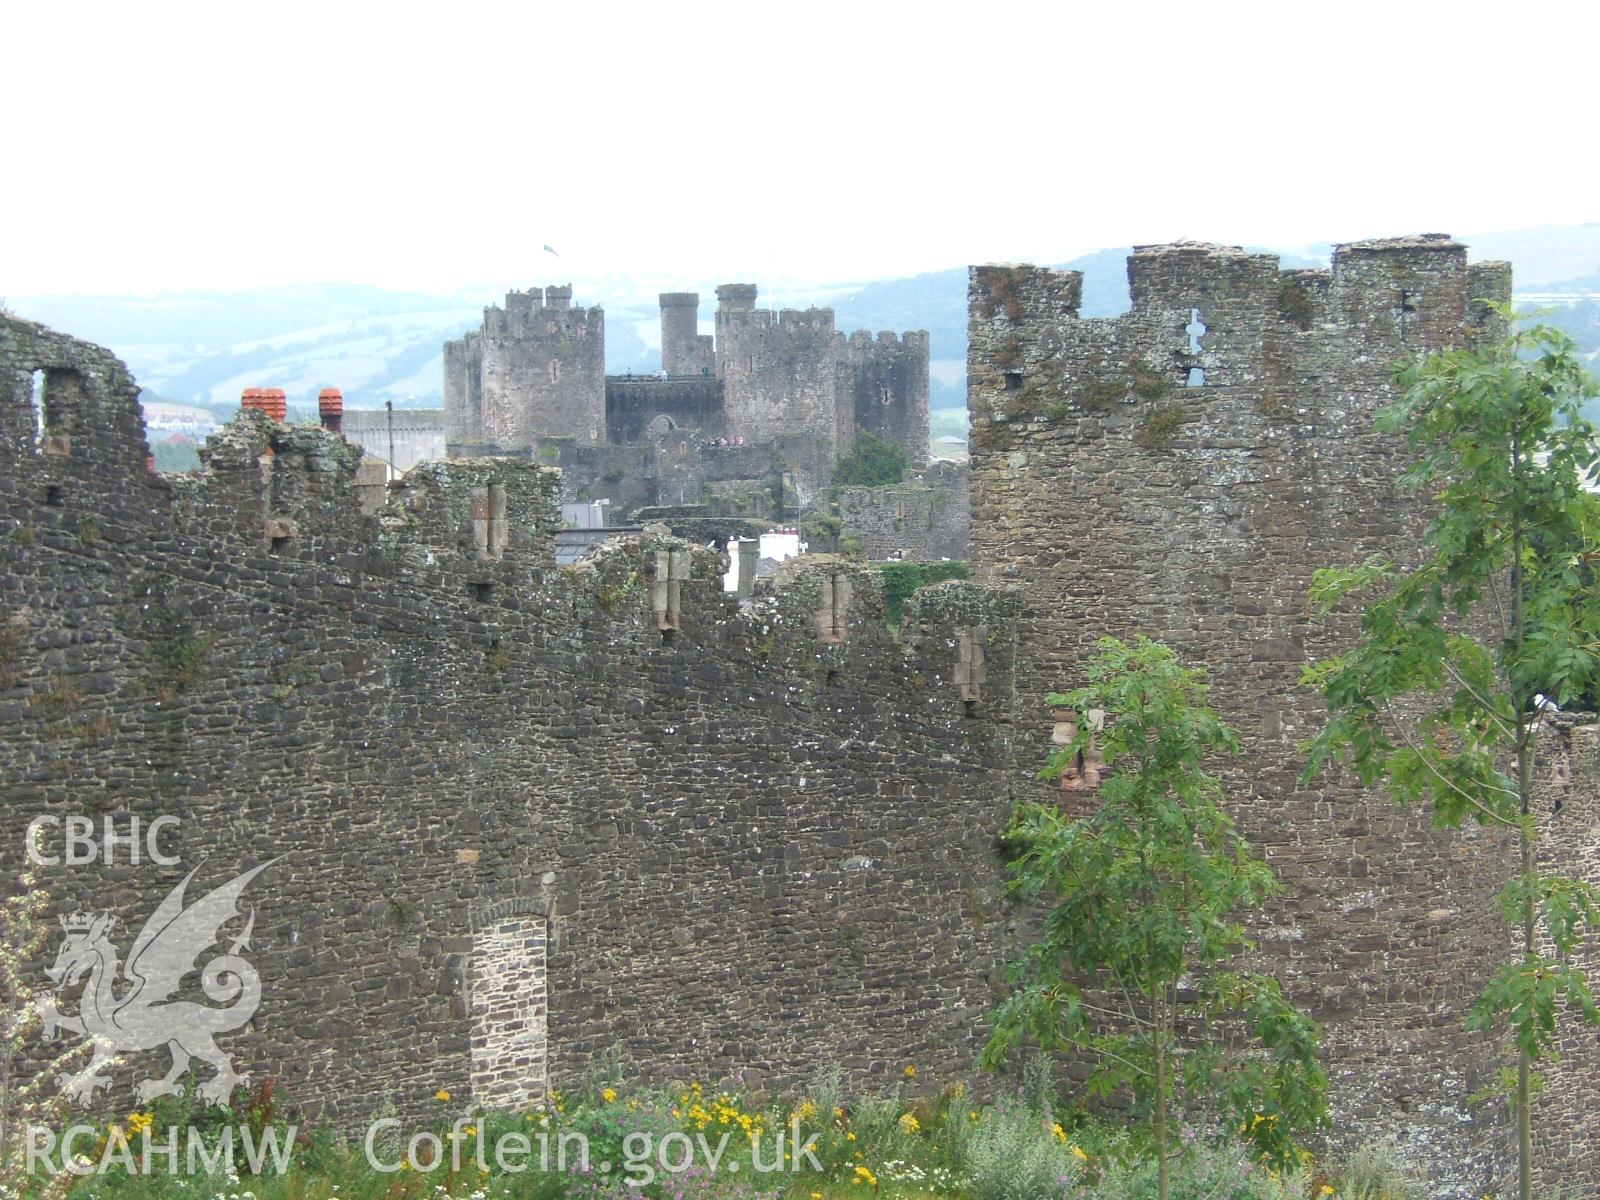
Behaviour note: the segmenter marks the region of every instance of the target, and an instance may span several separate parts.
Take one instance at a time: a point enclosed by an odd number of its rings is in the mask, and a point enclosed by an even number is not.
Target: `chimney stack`
[[[323,388],[319,393],[318,404],[322,428],[334,433],[341,433],[342,429],[343,397],[340,388]]]
[[[274,421],[281,422],[286,419],[287,411],[286,392],[280,388],[247,388],[242,391],[241,408],[259,410]]]

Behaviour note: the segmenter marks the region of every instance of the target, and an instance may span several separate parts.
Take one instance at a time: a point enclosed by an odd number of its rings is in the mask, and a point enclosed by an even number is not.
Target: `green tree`
[[[1054,901],[1036,942],[1009,973],[1017,989],[996,1011],[982,1063],[997,1066],[1014,1047],[1031,1038],[1048,1051],[1071,1051],[1089,1059],[1088,1094],[1127,1096],[1157,1156],[1160,1197],[1168,1196],[1174,1101],[1209,1105],[1272,1163],[1287,1164],[1294,1153],[1293,1136],[1324,1119],[1326,1079],[1314,1059],[1320,1029],[1285,999],[1272,977],[1222,969],[1221,964],[1252,945],[1239,918],[1265,902],[1277,885],[1268,867],[1252,855],[1222,807],[1222,788],[1202,764],[1211,756],[1238,752],[1236,736],[1210,709],[1203,671],[1184,667],[1170,648],[1142,637],[1131,645],[1108,637],[1086,667],[1087,686],[1047,700],[1082,715],[1076,738],[1053,753],[1041,777],[1055,777],[1096,739],[1105,765],[1095,813],[1078,820],[1041,805],[1021,805],[1006,838],[1019,855],[1011,862],[1011,890],[1026,897],[1048,894]]]
[[[850,453],[840,458],[836,463],[833,478],[834,485],[881,486],[898,483],[903,480],[909,461],[905,450],[897,444],[883,439],[864,429],[856,428],[854,445]]]
[[[1531,808],[1539,694],[1562,704],[1592,685],[1600,668],[1600,594],[1593,586],[1592,565],[1600,554],[1600,499],[1583,487],[1600,462],[1594,430],[1579,411],[1595,388],[1566,334],[1535,326],[1488,347],[1441,352],[1403,364],[1395,374],[1403,396],[1378,415],[1378,429],[1403,436],[1418,458],[1402,477],[1405,485],[1430,492],[1439,509],[1423,534],[1424,561],[1408,570],[1377,558],[1353,568],[1318,571],[1312,597],[1326,612],[1354,594],[1369,593],[1355,647],[1307,669],[1306,680],[1321,689],[1333,715],[1310,749],[1308,780],[1333,759],[1347,759],[1365,785],[1382,781],[1398,803],[1429,805],[1436,825],[1454,827],[1469,819],[1514,835],[1519,853],[1498,908],[1516,930],[1521,950],[1495,972],[1467,1019],[1474,1030],[1509,1030],[1517,1064],[1503,1073],[1500,1092],[1511,1094],[1517,1119],[1521,1197],[1531,1197],[1532,1135],[1530,1100],[1537,1084],[1534,1065],[1556,1047],[1558,1018],[1566,1011],[1600,1022],[1584,973],[1570,961],[1580,938],[1600,926],[1595,892],[1580,882],[1541,873],[1537,864],[1538,819]]]

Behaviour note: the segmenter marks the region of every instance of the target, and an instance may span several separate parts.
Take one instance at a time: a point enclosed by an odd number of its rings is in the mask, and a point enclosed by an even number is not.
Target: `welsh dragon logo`
[[[213,1103],[225,1103],[235,1087],[249,1081],[215,1043],[215,1036],[241,1028],[255,1013],[262,995],[258,972],[240,953],[248,947],[256,915],[252,906],[246,924],[225,952],[213,956],[200,968],[201,955],[220,940],[221,927],[239,914],[237,899],[255,876],[278,860],[274,859],[241,874],[186,907],[184,893],[198,866],[170,891],[139,931],[119,972],[119,954],[110,937],[116,919],[111,912],[77,913],[60,917],[65,936],[53,965],[47,972],[56,994],[38,1001],[46,1037],[59,1028],[85,1035],[93,1044],[92,1058],[79,1073],[58,1075],[57,1084],[77,1103],[88,1106],[97,1090],[112,1082],[104,1072],[120,1053],[168,1047],[173,1058],[167,1076],[145,1080],[136,1089],[141,1102],[182,1091],[181,1079],[193,1058],[213,1067],[214,1074],[197,1088],[200,1098]],[[174,998],[184,977],[199,968],[201,992],[219,1007]],[[64,1015],[59,1008],[70,989],[86,979],[77,1016]]]

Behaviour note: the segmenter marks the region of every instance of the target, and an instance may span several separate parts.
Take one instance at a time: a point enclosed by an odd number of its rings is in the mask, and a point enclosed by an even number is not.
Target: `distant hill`
[[[499,290],[483,288],[438,296],[352,284],[317,284],[238,293],[198,292],[145,297],[57,295],[11,298],[17,313],[109,347],[128,363],[152,399],[199,405],[220,413],[231,411],[245,386],[282,386],[297,407],[314,408],[317,390],[338,385],[351,406],[429,406],[441,404],[442,342],[479,325],[483,305],[501,300]],[[964,410],[964,364],[966,349],[966,267],[958,267],[902,278],[778,293],[784,303],[830,303],[842,331],[928,329],[931,341],[933,407]],[[1600,275],[1599,223],[1573,227],[1509,231],[1463,237],[1477,258],[1508,257],[1514,263],[1519,292],[1587,292]],[[580,301],[605,305],[607,312],[607,369],[613,372],[653,371],[659,368],[659,331],[653,284],[619,277],[583,284]],[[1057,265],[1084,272],[1084,316],[1110,316],[1127,309],[1126,247],[1103,250]],[[1553,318],[1570,329],[1592,357],[1600,350],[1600,301],[1568,298]],[[1318,258],[1284,254],[1284,266],[1319,265]],[[702,287],[703,315],[709,318],[710,287]],[[939,423],[947,433],[957,418]]]

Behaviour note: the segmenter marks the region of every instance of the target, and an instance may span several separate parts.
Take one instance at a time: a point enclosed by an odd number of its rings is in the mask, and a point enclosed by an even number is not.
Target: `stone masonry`
[[[1302,784],[1303,744],[1326,719],[1320,696],[1298,684],[1303,666],[1349,643],[1356,615],[1315,618],[1306,599],[1313,569],[1381,554],[1413,556],[1424,522],[1423,501],[1395,486],[1405,449],[1372,429],[1373,411],[1393,395],[1389,366],[1404,355],[1498,335],[1501,321],[1475,299],[1509,299],[1506,263],[1468,264],[1465,248],[1440,235],[1338,246],[1331,270],[1279,272],[1273,256],[1198,244],[1139,247],[1129,262],[1132,310],[1116,319],[1079,319],[1080,275],[1026,266],[979,266],[970,273],[969,405],[972,422],[973,566],[977,579],[1020,586],[1026,600],[1019,633],[1016,787],[1044,789],[1027,778],[1048,749],[1054,723],[1043,696],[1079,684],[1078,668],[1101,636],[1149,633],[1209,670],[1218,711],[1239,731],[1246,751],[1223,775],[1242,829],[1286,885],[1256,932],[1262,960],[1325,1025],[1336,1136],[1353,1141],[1392,1137],[1454,1197],[1502,1189],[1510,1153],[1504,1109],[1467,1102],[1495,1077],[1494,1048],[1464,1030],[1465,1013],[1510,939],[1493,910],[1508,848],[1475,826],[1448,834],[1343,776]],[[1547,1133],[1568,1181],[1593,1178],[1600,1158],[1578,1123],[1555,1123]],[[1592,1080],[1597,1062],[1592,1043],[1573,1059]],[[1065,793],[1068,805],[1093,803],[1092,795]]]
[[[871,487],[840,487],[838,499],[842,533],[858,540],[861,555],[868,560],[882,560],[898,555],[909,561],[934,562],[944,559],[963,560],[968,557],[970,515],[967,466],[961,463],[941,462],[916,472],[900,484]]]
[[[593,1057],[618,1047],[632,1075],[743,1081],[747,1087],[799,1083],[832,1060],[856,1080],[896,1078],[909,1062],[934,1075],[966,1072],[979,1045],[1004,940],[994,835],[1006,818],[1013,594],[958,581],[924,591],[892,636],[875,574],[825,557],[788,564],[744,603],[722,589],[724,555],[662,534],[602,545],[570,569],[553,566],[558,471],[526,460],[469,458],[413,467],[374,516],[363,515],[354,488],[361,450],[329,430],[290,427],[248,410],[210,442],[198,476],[164,476],[147,469],[135,382],[110,354],[26,322],[0,319],[0,867],[14,880],[33,816],[180,817],[165,841],[181,864],[61,867],[46,878],[64,908],[113,908],[121,931],[136,930],[174,881],[203,861],[195,889],[281,855],[249,893],[257,915],[249,954],[264,983],[260,1012],[226,1047],[310,1115],[356,1121],[392,1099],[403,1113],[431,1113],[436,1089],[516,1102],[582,1078]],[[972,630],[984,630],[987,673],[977,699],[954,681]],[[109,1105],[126,1112],[133,1083],[166,1065],[143,1053],[118,1072]],[[35,372],[43,372],[42,421],[30,403]]]
[[[134,381],[109,353],[25,321],[0,320],[0,867],[13,879],[33,817],[180,818],[167,843],[181,863],[63,866],[45,878],[63,908],[111,908],[127,931],[196,863],[198,888],[282,855],[251,888],[262,1008],[227,1048],[309,1114],[353,1122],[392,1099],[404,1113],[431,1114],[436,1089],[516,1104],[580,1078],[594,1056],[619,1048],[632,1074],[788,1086],[835,1059],[854,1082],[893,1079],[911,1062],[929,1083],[970,1070],[1001,963],[1016,951],[1014,914],[1000,904],[996,837],[1018,795],[1093,803],[1089,769],[1065,795],[1033,778],[1058,724],[1042,697],[1071,684],[1098,636],[1150,633],[1211,670],[1215,702],[1248,751],[1223,772],[1240,824],[1286,885],[1256,931],[1261,959],[1325,1024],[1337,1140],[1394,1139],[1449,1198],[1502,1189],[1511,1154],[1503,1110],[1466,1103],[1494,1077],[1495,1048],[1463,1032],[1463,1013],[1509,939],[1491,910],[1508,848],[1475,828],[1447,834],[1344,777],[1301,784],[1301,744],[1324,718],[1299,671],[1352,637],[1355,614],[1314,618],[1304,597],[1314,567],[1412,551],[1425,511],[1395,486],[1403,450],[1370,430],[1397,356],[1497,334],[1499,320],[1473,300],[1509,296],[1509,271],[1440,236],[1339,246],[1330,272],[1279,272],[1271,256],[1193,244],[1140,248],[1131,259],[1132,311],[1107,321],[1078,318],[1079,276],[1030,267],[975,267],[970,286],[973,562],[980,578],[922,589],[892,635],[877,574],[824,555],[787,561],[745,601],[721,590],[726,557],[655,528],[554,566],[560,472],[537,459],[467,455],[417,466],[373,499],[358,481],[361,449],[329,429],[289,427],[252,408],[210,441],[197,476],[150,471]],[[1563,717],[1541,751],[1552,863],[1594,879],[1598,728]],[[1540,1123],[1553,1186],[1600,1187],[1600,1157],[1585,1131],[1600,1063],[1587,1032],[1553,1071]],[[126,1112],[132,1083],[166,1064],[142,1054],[120,1072],[109,1105]],[[608,449],[576,434],[559,442],[562,461]]]

